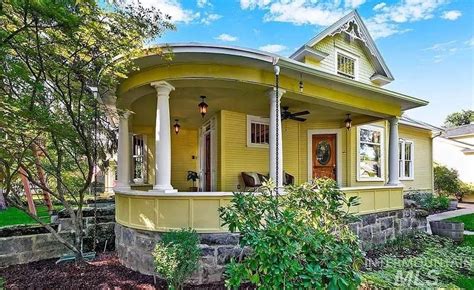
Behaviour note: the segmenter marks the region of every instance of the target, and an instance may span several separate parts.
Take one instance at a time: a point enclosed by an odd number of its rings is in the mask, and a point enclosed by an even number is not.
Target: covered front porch
[[[276,65],[280,69],[278,94],[275,88],[275,73],[272,57],[258,55],[253,59],[230,55],[224,57],[226,64],[197,63],[192,65],[178,62],[184,55],[177,53],[175,57],[176,64],[165,66],[161,58],[148,56],[138,62],[145,68],[122,83],[119,92],[118,107],[126,111],[120,117],[117,185],[115,189],[117,205],[117,221],[129,227],[159,231],[191,227],[202,232],[226,231],[220,225],[217,208],[229,202],[233,192],[247,190],[247,185],[242,178],[242,172],[252,176],[257,173],[278,181],[278,187],[282,189],[286,174],[293,177],[293,183],[299,184],[323,176],[335,179],[345,193],[361,197],[361,205],[353,210],[362,214],[403,208],[403,187],[399,185],[398,118],[408,101],[368,88],[355,88],[344,79],[342,83],[293,68],[293,63]],[[277,109],[282,111],[285,106],[290,113],[308,111],[297,118],[277,118]],[[199,178],[196,184],[186,179],[189,171],[196,172]],[[206,114],[200,114],[198,104],[204,100],[200,96],[205,96]],[[210,62],[211,57],[204,54],[198,56]],[[351,128],[347,129],[345,121],[351,119]]]

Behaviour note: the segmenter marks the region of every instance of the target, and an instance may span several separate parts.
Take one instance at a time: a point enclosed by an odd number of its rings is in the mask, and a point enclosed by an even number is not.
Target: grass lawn
[[[474,260],[474,236],[465,236],[465,240],[461,245],[457,245],[448,239],[436,236],[430,236],[423,233],[401,237],[388,243],[384,246],[380,248],[376,248],[366,253],[366,259],[372,263],[367,264],[363,272],[364,281],[367,288],[372,289],[380,288],[387,289],[403,287],[401,288],[432,289],[444,288],[449,289],[459,287],[463,289],[474,289],[474,268],[464,266],[457,261],[463,261],[472,263]],[[432,265],[436,265],[435,270]]]
[[[465,230],[474,231],[474,212],[473,214],[469,214],[455,217],[447,219],[447,221],[454,222],[463,222]]]
[[[31,218],[24,212],[18,209],[13,207],[9,207],[8,209],[0,212],[0,227],[15,225],[36,224],[36,221]],[[36,209],[38,215],[43,221],[48,222],[50,218],[48,213],[47,206],[37,206]]]

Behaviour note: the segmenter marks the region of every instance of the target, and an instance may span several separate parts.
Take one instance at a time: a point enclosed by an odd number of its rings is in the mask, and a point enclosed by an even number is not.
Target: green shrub
[[[433,195],[431,192],[414,192],[416,193],[407,194],[405,197],[415,201],[419,207],[430,211],[435,210],[443,210],[448,208],[449,207],[450,199],[446,196],[442,195],[438,196]]]
[[[461,182],[460,183],[460,187],[458,193],[456,194],[456,198],[461,202],[464,196],[474,194],[474,185],[472,184]]]
[[[240,242],[242,247],[248,247],[252,249],[242,261],[232,259],[226,270],[227,279],[226,283],[228,287],[236,287],[248,281],[263,289],[305,289],[309,288],[356,289],[361,280],[358,269],[362,262],[362,257],[357,238],[347,226],[347,222],[356,218],[347,211],[349,207],[358,204],[355,198],[346,199],[333,180],[321,179],[312,183],[287,187],[285,195],[276,196],[272,184],[266,184],[259,194],[247,193],[236,193],[229,206],[221,209],[221,218],[231,231],[239,230],[241,234]]]
[[[179,231],[173,231],[162,234],[160,243],[158,242],[153,253],[156,271],[164,278],[167,280],[170,289],[182,289],[185,281],[198,267],[198,263],[201,252],[199,246],[199,238],[197,234],[194,230],[189,230],[183,229]]]
[[[460,182],[458,172],[454,169],[447,168],[446,166],[435,164],[434,169],[434,187],[436,191],[440,194],[449,195],[455,195],[459,192],[460,188]]]

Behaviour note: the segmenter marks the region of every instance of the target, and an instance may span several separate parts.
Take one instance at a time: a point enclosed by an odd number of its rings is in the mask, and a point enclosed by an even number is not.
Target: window
[[[247,115],[247,147],[268,147],[269,141],[269,118],[264,118],[253,116]]]
[[[412,141],[404,140],[400,140],[399,143],[399,176],[401,180],[405,179],[405,180],[414,178],[414,144]]]
[[[370,126],[358,127],[358,166],[357,170],[358,174],[358,180],[364,181],[377,180],[383,180],[383,150],[384,130],[382,127]]]
[[[146,181],[146,135],[133,135],[132,142],[132,177],[134,183],[145,183]]]
[[[337,73],[346,77],[353,79],[355,79],[356,67],[356,59],[352,57],[350,57],[339,52],[337,52]]]

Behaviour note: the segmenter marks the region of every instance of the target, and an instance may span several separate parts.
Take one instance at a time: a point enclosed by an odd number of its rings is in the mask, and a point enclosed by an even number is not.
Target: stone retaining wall
[[[351,229],[358,236],[361,241],[361,247],[365,250],[374,246],[375,245],[381,245],[394,238],[413,231],[421,231],[426,232],[427,226],[426,216],[429,214],[426,211],[414,209],[405,209],[396,211],[384,212],[362,215],[360,216],[361,221],[350,224]]]
[[[0,235],[0,267],[37,261],[46,259],[57,258],[71,251],[57,241],[53,235],[49,233],[39,226],[17,226],[0,229],[0,232],[5,231],[7,235]],[[97,238],[98,239],[97,250],[102,251],[106,243],[109,250],[113,250],[115,242],[114,229],[114,209],[112,206],[110,209],[98,211]],[[72,223],[71,219],[63,214],[59,214],[59,218],[54,222],[53,227],[58,229],[58,233],[64,238],[72,242]],[[86,210],[84,221],[85,236],[84,241],[84,251],[90,251],[92,247],[94,233],[94,217],[90,215],[90,210]]]
[[[369,214],[361,216],[361,221],[350,225],[353,231],[358,235],[361,240],[362,247],[366,249],[375,244],[381,244],[400,235],[416,230],[426,231],[426,218],[418,210],[409,209],[389,212]],[[188,282],[194,284],[206,284],[221,281],[224,270],[224,265],[233,257],[237,258],[242,254],[242,250],[239,244],[239,235],[228,233],[217,233],[213,234],[199,234],[200,238],[200,247],[202,250],[202,256],[200,261],[198,270]],[[122,264],[127,267],[145,274],[151,275],[155,274],[153,262],[152,252],[156,243],[160,240],[160,233],[129,228],[117,223],[115,226],[116,248],[116,252]]]

